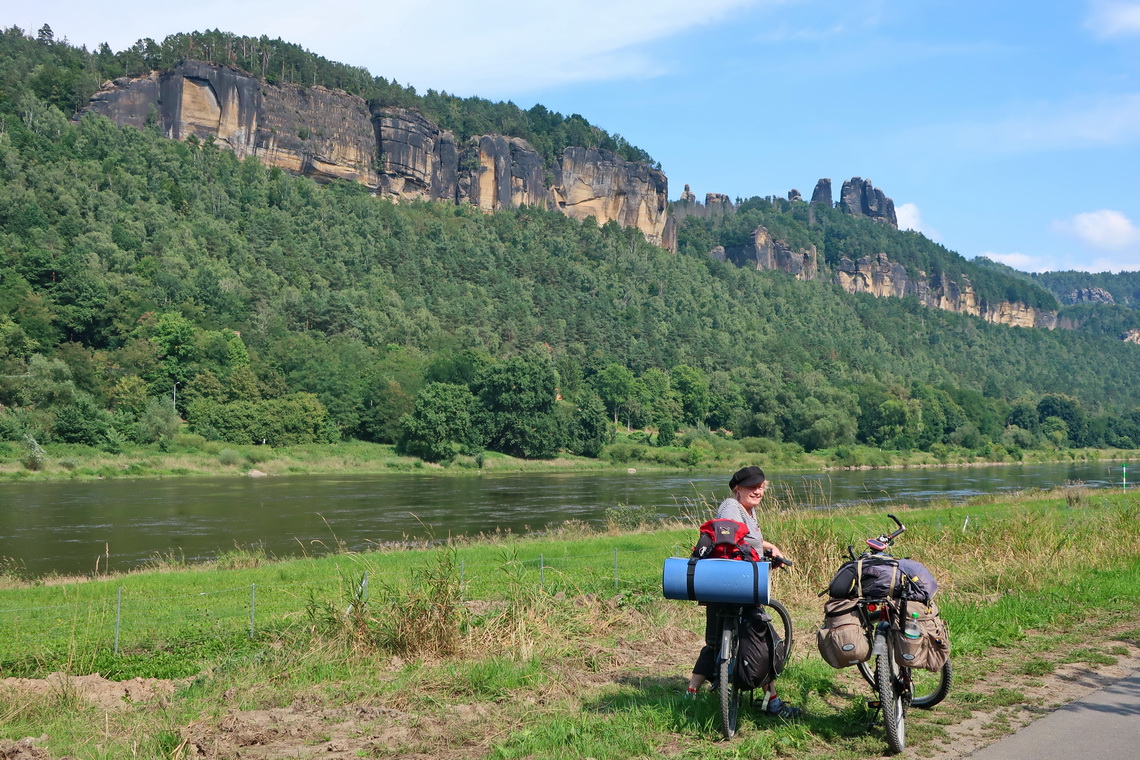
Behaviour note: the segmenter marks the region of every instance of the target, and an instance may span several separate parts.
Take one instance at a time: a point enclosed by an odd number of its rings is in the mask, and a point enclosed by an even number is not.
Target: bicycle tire
[[[888,642],[887,652],[876,657],[876,671],[877,690],[884,719],[888,745],[893,753],[900,753],[905,749],[906,741],[905,715],[907,704],[899,666],[895,663],[892,648]]]
[[[739,644],[734,625],[727,625],[722,632],[721,655],[719,666],[719,695],[721,711],[721,729],[725,740],[732,740],[738,724],[740,700],[740,691],[735,682],[734,673]]]
[[[793,649],[794,643],[793,627],[790,613],[784,605],[777,600],[771,599],[766,606],[775,613],[774,617],[778,618],[778,621],[774,621],[774,626],[777,632],[782,635],[782,639],[784,643],[784,648],[785,662],[790,661]]]
[[[930,709],[943,701],[949,693],[953,683],[953,671],[951,662],[948,660],[938,672],[911,669],[912,692],[911,705],[921,709]]]

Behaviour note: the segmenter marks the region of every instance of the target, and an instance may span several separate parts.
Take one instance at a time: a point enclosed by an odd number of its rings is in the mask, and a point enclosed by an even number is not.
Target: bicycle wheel
[[[773,624],[777,632],[782,636],[784,651],[785,662],[790,660],[794,642],[792,620],[790,614],[785,606],[780,602],[776,600],[769,600],[766,606],[768,607],[774,618]]]
[[[873,660],[857,663],[857,668],[859,673],[872,688],[877,688],[877,682]]]
[[[905,726],[906,696],[900,677],[900,669],[893,656],[892,647],[888,644],[887,653],[876,657],[876,672],[877,690],[884,719],[888,744],[893,753],[903,752],[906,743]]]
[[[725,739],[732,739],[736,731],[739,714],[740,692],[735,682],[734,674],[739,645],[735,624],[726,624],[722,633],[721,653],[719,665],[719,694],[721,710],[721,723],[722,733]]]
[[[918,708],[925,709],[931,708],[943,701],[950,691],[953,681],[953,673],[951,664],[948,659],[944,666],[937,672],[913,669],[911,671],[912,692],[911,705]]]

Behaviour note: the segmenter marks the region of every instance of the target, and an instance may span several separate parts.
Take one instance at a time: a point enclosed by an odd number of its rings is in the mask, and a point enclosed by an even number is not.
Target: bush
[[[238,464],[242,461],[242,456],[240,452],[230,448],[225,448],[218,452],[217,457],[220,463],[226,466],[234,466]]]
[[[28,434],[24,439],[23,444],[23,450],[21,461],[25,468],[31,471],[41,471],[46,465],[48,460],[46,453],[35,439]]]
[[[203,435],[189,433],[174,435],[173,442],[176,446],[187,449],[196,450],[204,449],[207,443],[207,439]]]

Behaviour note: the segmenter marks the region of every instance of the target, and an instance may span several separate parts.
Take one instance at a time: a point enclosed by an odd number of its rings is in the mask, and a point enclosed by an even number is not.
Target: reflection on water
[[[405,539],[473,535],[500,529],[523,533],[571,520],[602,522],[608,509],[621,505],[637,505],[663,517],[697,513],[704,503],[715,505],[727,492],[728,474],[609,474],[551,473],[450,477],[415,474],[364,476],[296,476],[257,479],[243,478],[0,484],[0,558],[11,557],[33,574],[91,572],[98,557],[108,553],[112,569],[129,569],[158,554],[202,559],[234,547],[259,544],[275,556],[322,553],[340,541],[352,548]],[[1095,462],[1045,465],[843,471],[816,474],[772,475],[772,494],[807,505],[826,506],[860,502],[921,505],[937,500],[956,500],[982,493],[1057,485],[1080,480],[1094,488],[1120,483],[1121,462]]]

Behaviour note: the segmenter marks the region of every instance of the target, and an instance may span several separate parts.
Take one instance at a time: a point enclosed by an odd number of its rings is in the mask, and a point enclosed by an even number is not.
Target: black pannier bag
[[[739,688],[749,690],[761,688],[772,682],[783,671],[787,658],[787,645],[777,632],[771,621],[771,617],[759,607],[747,615],[740,628],[738,653],[734,675],[734,680]]]
[[[872,555],[843,563],[830,583],[827,590],[829,597],[843,599],[870,598],[898,598],[930,604],[937,589],[937,583],[928,568],[914,560]]]

